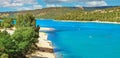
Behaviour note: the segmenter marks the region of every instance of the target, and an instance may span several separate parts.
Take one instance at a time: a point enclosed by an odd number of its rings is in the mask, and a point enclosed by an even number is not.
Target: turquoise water
[[[54,50],[57,56],[57,58],[120,58],[120,25],[118,24],[113,24],[99,23],[95,23],[87,22],[89,23],[79,22],[65,22],[49,20],[37,20],[37,25],[39,25],[43,27],[51,27],[56,29],[56,30],[51,32],[47,32],[48,34],[48,39],[52,41],[52,42],[55,47],[55,49]]]

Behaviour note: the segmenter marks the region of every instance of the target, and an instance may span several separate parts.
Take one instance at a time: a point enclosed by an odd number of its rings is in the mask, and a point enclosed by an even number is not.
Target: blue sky
[[[120,6],[120,2],[119,4],[120,0],[0,0],[0,12],[13,11],[28,10],[40,9],[50,7],[84,7],[82,6],[88,7],[103,6]]]

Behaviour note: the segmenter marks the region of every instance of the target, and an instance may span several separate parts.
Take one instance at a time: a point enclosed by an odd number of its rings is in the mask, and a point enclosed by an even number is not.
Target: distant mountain
[[[56,16],[60,16],[66,13],[73,11],[90,11],[103,9],[110,8],[118,7],[116,6],[102,6],[100,7],[53,7],[40,9],[32,10],[16,11],[14,11],[10,12],[12,11],[8,12],[0,12],[0,17],[13,16],[17,14],[18,13],[24,13],[22,14],[26,13],[30,13],[34,14],[37,18],[54,18]]]
[[[97,7],[83,7],[86,11],[90,11],[103,9],[110,8],[117,7],[119,6],[101,6]]]

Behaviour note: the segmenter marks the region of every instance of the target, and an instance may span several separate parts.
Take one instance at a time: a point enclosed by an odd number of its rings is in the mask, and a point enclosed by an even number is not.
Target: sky
[[[104,6],[120,6],[120,0],[0,0],[0,12],[14,11],[29,10],[40,9],[50,7],[89,7]]]

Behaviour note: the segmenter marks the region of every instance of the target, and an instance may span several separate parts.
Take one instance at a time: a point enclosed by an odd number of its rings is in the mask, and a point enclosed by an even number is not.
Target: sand
[[[41,58],[39,57],[43,58],[41,57],[45,58],[43,57],[48,58],[56,58],[55,54],[53,53],[55,52],[50,52],[49,49],[51,50],[52,49],[53,50],[52,42],[47,39],[48,35],[46,34],[48,33],[40,32],[39,33],[38,43],[35,44],[41,49],[46,50],[44,52],[42,51],[36,51],[30,55],[31,57],[29,58],[36,58],[34,57],[38,58],[36,57]],[[40,31],[42,30],[43,31],[47,31],[45,30],[49,31],[54,29],[50,28],[42,27],[41,26]],[[46,53],[46,51],[47,51],[47,52]]]
[[[94,21],[79,21],[67,20],[55,20],[55,21],[68,22],[84,22],[85,23],[90,22],[99,23],[103,23],[116,24],[120,24],[120,22],[115,22],[103,21],[96,21],[98,20]]]
[[[51,41],[50,42],[47,38],[48,35],[46,33],[40,32],[39,35],[40,37],[38,39],[39,42],[35,44],[39,47],[42,48],[53,49],[53,47]],[[36,56],[49,58],[56,58],[54,53],[48,52],[37,51],[33,54],[31,55],[35,56],[36,54]]]
[[[11,36],[14,32],[14,30],[7,29],[6,30]],[[0,29],[0,31],[4,31],[5,29]]]

